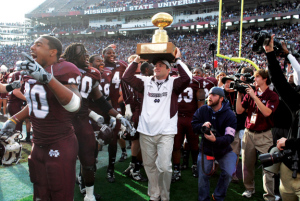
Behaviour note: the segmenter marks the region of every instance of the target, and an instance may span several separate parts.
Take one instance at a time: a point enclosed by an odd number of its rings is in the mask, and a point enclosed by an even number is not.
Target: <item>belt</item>
[[[251,132],[256,133],[261,133],[266,132],[270,130],[272,129],[261,130],[263,131],[257,131],[249,129],[247,129]]]

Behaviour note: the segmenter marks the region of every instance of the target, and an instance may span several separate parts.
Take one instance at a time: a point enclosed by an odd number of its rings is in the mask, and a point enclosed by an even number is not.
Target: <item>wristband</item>
[[[18,124],[17,123],[14,119],[10,118],[11,119],[7,119],[13,122],[14,124]]]
[[[66,110],[70,112],[74,112],[78,110],[80,107],[80,99],[77,95],[73,93],[73,95],[69,103],[68,104],[63,106]]]
[[[121,114],[118,114],[115,118],[119,120],[119,119],[123,117]]]
[[[177,62],[177,60],[181,60],[180,56],[179,58],[175,58],[175,62]]]
[[[7,85],[6,86],[6,91],[9,92],[13,91],[14,90],[12,86],[9,84]]]
[[[97,122],[97,121],[101,116],[96,113],[93,111],[92,110],[89,114],[89,117],[93,119],[93,120]]]
[[[16,115],[12,116],[12,120],[13,119],[17,122],[19,123],[21,121],[15,116]]]

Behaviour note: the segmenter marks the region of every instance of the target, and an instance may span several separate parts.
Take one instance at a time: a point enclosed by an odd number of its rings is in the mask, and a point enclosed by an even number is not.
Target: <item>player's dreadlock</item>
[[[61,57],[65,59],[67,61],[72,63],[76,63],[77,58],[81,57],[83,55],[85,56],[86,53],[83,44],[79,43],[73,43],[71,44],[67,47],[65,51]],[[77,55],[76,50],[79,45],[81,48],[81,50]]]

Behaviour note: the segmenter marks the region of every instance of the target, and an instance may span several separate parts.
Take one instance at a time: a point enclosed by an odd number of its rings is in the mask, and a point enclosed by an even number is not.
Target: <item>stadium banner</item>
[[[207,2],[218,1],[216,0],[183,0],[179,1],[172,1],[168,2],[160,3],[149,4],[132,6],[111,8],[103,9],[84,10],[84,15],[97,14],[106,13],[123,12],[130,11],[134,11],[150,9],[163,8],[177,6],[181,6],[185,5],[192,4]]]

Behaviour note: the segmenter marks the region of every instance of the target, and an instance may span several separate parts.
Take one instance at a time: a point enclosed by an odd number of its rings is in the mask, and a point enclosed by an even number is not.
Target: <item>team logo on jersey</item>
[[[266,100],[262,100],[262,103],[266,103]]]
[[[159,103],[160,101],[160,99],[156,99],[155,98],[154,103]]]
[[[148,96],[151,97],[160,97],[167,96],[167,93],[169,92],[157,93],[152,93],[148,92]]]
[[[58,150],[54,150],[54,151],[51,149],[50,148],[49,155],[50,157],[54,157],[52,156],[57,157],[60,155],[60,154]]]

